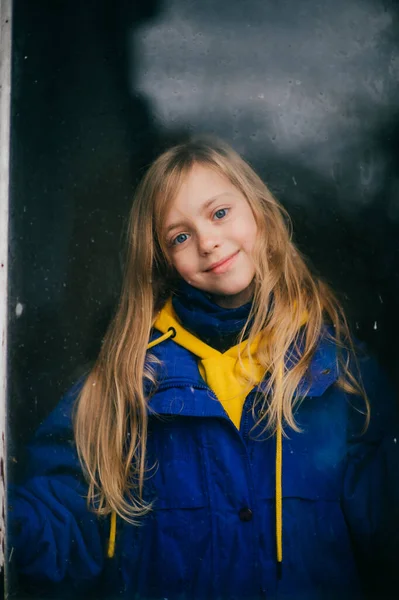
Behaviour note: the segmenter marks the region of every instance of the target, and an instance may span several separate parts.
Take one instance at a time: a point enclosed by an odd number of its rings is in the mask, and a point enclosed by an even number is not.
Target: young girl
[[[143,599],[215,600],[279,598],[301,600],[397,596],[393,587],[399,567],[399,466],[395,401],[374,363],[353,347],[342,309],[327,285],[312,275],[290,237],[288,216],[250,166],[223,142],[197,139],[170,149],[153,162],[137,191],[130,218],[128,258],[120,303],[93,370],[65,398],[40,429],[31,448],[27,482],[13,492],[9,515],[12,531],[8,546],[21,574],[43,591],[47,582],[60,582],[60,589],[83,590],[84,597]]]

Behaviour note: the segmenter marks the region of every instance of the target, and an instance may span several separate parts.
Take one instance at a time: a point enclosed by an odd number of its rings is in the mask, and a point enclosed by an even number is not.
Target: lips
[[[239,252],[240,251],[238,251],[233,254],[217,262],[212,265],[207,270],[206,268],[206,272],[221,273],[225,272],[231,265],[233,263]]]

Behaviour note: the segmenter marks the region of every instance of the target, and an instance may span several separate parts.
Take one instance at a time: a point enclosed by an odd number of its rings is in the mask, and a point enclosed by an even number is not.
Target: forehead
[[[177,212],[182,213],[195,211],[212,198],[224,194],[239,194],[238,190],[229,180],[226,176],[212,168],[204,165],[195,164],[183,179],[176,194],[170,201],[166,215],[167,221]]]

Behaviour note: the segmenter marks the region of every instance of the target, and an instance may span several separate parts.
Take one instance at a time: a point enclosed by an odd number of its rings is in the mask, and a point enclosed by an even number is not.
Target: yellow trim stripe
[[[109,537],[108,552],[107,551],[108,558],[113,558],[115,552],[116,534],[116,512],[112,511],[114,512],[111,512],[110,531]]]
[[[281,424],[278,424],[276,434],[276,467],[275,482],[276,526],[276,537],[277,559],[277,563],[282,563],[283,558],[282,543],[282,431]]]
[[[171,329],[169,329],[166,333],[154,340],[147,345],[147,350],[153,347],[167,339],[168,339],[172,336],[174,336],[176,332]]]

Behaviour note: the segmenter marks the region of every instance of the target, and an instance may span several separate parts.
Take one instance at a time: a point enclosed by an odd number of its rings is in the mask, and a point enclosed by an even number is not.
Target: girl
[[[14,492],[10,514],[13,531],[10,543],[19,571],[43,591],[45,582],[61,582],[61,589],[83,590],[84,597],[198,600],[283,598],[301,600],[334,598],[389,597],[398,569],[399,498],[396,408],[389,390],[374,363],[354,349],[342,309],[327,285],[312,275],[290,237],[287,214],[248,164],[224,143],[199,138],[166,151],[152,164],[137,191],[130,218],[128,258],[119,306],[93,370],[66,397],[40,429],[31,448],[27,483]]]

